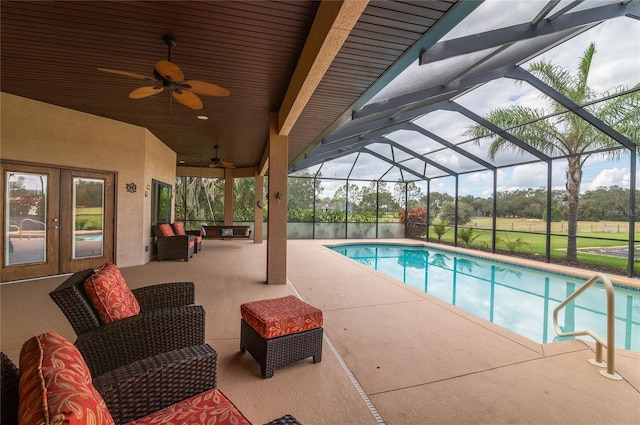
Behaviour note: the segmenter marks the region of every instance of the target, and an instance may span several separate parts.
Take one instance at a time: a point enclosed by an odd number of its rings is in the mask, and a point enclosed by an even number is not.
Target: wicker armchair
[[[164,409],[169,409],[174,405],[195,396],[209,392],[217,387],[217,352],[209,346],[205,344],[197,346],[183,348],[138,361],[92,378],[92,385],[102,397],[115,423],[119,425],[128,423]],[[19,402],[19,370],[7,356],[0,352],[1,379],[0,384],[1,391],[0,420],[2,425],[18,425],[17,415]],[[266,425],[301,425],[292,415],[286,415],[271,422]]]
[[[77,335],[75,343],[90,369],[93,377],[119,367],[151,356],[185,347],[204,344],[205,312],[202,306],[193,305],[195,300],[195,291],[193,282],[179,282],[154,285],[131,290],[140,305],[140,314],[105,324],[101,322],[84,289],[84,283],[95,271],[90,269],[75,273],[49,294],[66,316]]]
[[[166,236],[161,230],[160,226],[164,226],[172,235],[173,231],[171,225],[167,224],[161,225],[152,225],[152,229],[153,233],[156,238],[157,254],[157,261],[176,259],[181,259],[187,261],[193,256],[195,248],[195,236],[187,234],[183,235],[176,235]]]
[[[110,413],[116,424],[125,424],[217,387],[217,352],[207,344],[184,348],[161,354],[132,363],[92,378],[92,384],[104,400]],[[2,425],[18,425],[17,415],[19,402],[19,370],[8,357],[0,352],[0,360],[2,368],[2,404],[0,408]]]

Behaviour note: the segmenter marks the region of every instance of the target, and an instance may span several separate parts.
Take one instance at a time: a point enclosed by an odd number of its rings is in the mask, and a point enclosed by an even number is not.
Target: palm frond
[[[596,50],[594,42],[592,42],[585,51],[578,67],[578,72],[576,80],[575,95],[574,102],[579,104],[584,103],[589,99],[590,88],[587,85],[588,78],[592,62]]]

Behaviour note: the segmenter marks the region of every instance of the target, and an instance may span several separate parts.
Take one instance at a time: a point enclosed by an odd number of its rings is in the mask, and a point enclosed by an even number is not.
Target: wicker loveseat
[[[203,233],[202,229],[198,230],[185,230],[184,223],[180,222],[176,222],[171,224],[172,229],[175,235],[190,235],[194,236],[194,253],[197,253],[202,250],[202,245]]]
[[[196,248],[195,236],[190,234],[180,235],[175,234],[170,224],[162,224],[158,225],[152,225],[152,229],[153,233],[156,238],[157,256],[157,261],[181,259],[187,262],[193,255]]]
[[[193,282],[179,282],[158,284],[130,290],[139,304],[139,313],[131,316],[105,323],[89,298],[85,289],[85,282],[97,272],[92,269],[74,273],[57,288],[49,294],[66,316],[77,335],[75,343],[94,376],[147,357],[181,348],[204,344],[205,330],[205,312],[202,306],[195,305],[195,290]]]

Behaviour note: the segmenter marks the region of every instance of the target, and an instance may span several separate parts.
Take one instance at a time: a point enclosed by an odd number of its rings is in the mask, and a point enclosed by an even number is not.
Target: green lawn
[[[529,225],[525,220],[503,219],[498,219],[496,235],[498,238],[514,240],[520,239],[525,243],[518,246],[514,251],[520,253],[537,254],[545,257],[546,239],[544,234],[534,234],[522,232]],[[578,228],[588,230],[579,232],[577,242],[578,248],[628,246],[628,233],[604,231],[604,223],[594,222],[580,222]],[[618,269],[624,273],[627,268],[627,259],[586,252],[578,254],[579,261],[584,263],[611,267]],[[474,225],[491,227],[491,218],[480,218],[469,223],[480,236],[472,242],[471,247],[484,248],[491,248],[492,230],[479,229]],[[550,242],[550,257],[556,259],[563,259],[565,255],[567,236],[552,236]],[[441,237],[443,242],[453,243],[454,231],[451,229]],[[609,228],[623,229],[628,232],[628,223],[613,223],[607,223]],[[496,243],[497,250],[509,251],[509,247],[503,243]],[[640,273],[640,261],[635,260],[634,270]],[[437,237],[431,228],[430,233],[430,241],[436,241]],[[537,231],[544,231],[545,223],[539,223],[542,229]],[[640,235],[636,228],[636,240],[640,239]],[[615,240],[599,240],[590,238],[606,238]],[[505,231],[513,227],[521,232],[515,231]],[[589,231],[592,227],[600,231],[593,232]],[[557,231],[552,230],[552,233],[561,233],[559,227]],[[566,221],[564,227],[566,234]],[[458,246],[463,246],[460,242]]]

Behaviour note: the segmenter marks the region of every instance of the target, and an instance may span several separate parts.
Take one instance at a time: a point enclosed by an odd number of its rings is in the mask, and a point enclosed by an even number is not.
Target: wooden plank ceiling
[[[279,110],[319,5],[317,1],[295,0],[291,1],[205,1],[201,2],[153,1],[126,2],[88,1],[1,1],[0,6],[1,43],[0,89],[4,92],[128,123],[147,128],[190,165],[207,165],[214,152],[213,146],[218,143],[220,157],[240,168],[259,164],[267,142],[269,113]],[[370,2],[289,135],[289,159],[293,161],[320,138],[389,67],[455,5],[455,1],[374,1]],[[231,94],[227,97],[200,96],[205,107],[197,111],[178,103],[166,92],[141,99],[129,99],[131,90],[154,83],[101,71],[97,68],[116,69],[152,77],[156,61],[168,59],[168,48],[162,39],[166,35],[173,37],[177,44],[171,51],[171,61],[181,68],[186,78],[210,82],[228,89]],[[197,120],[198,115],[208,116],[208,120]]]

